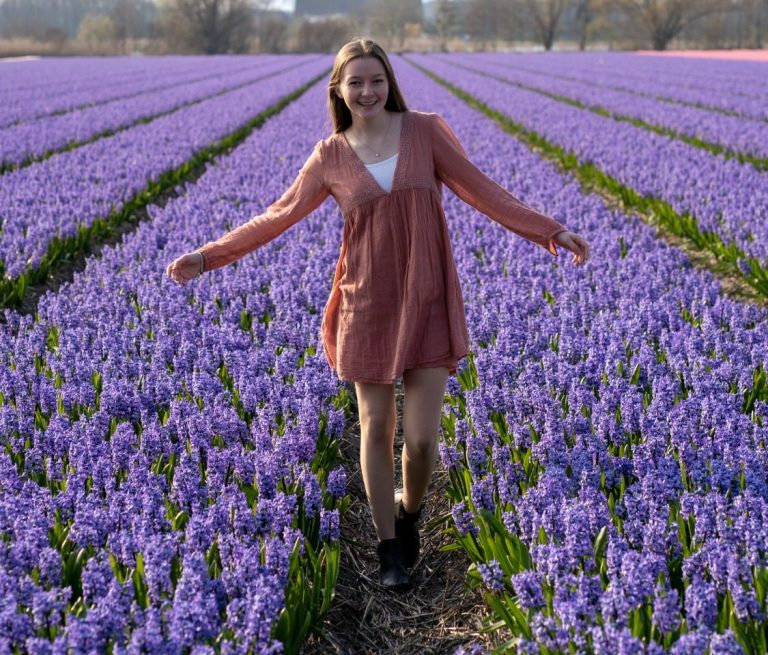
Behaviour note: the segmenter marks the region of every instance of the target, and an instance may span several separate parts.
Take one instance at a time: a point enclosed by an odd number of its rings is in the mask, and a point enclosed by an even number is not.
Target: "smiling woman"
[[[408,110],[385,52],[373,41],[359,38],[345,45],[337,55],[328,86],[329,109],[335,132],[317,144],[289,189],[261,215],[192,253],[184,254],[168,266],[168,275],[182,283],[202,272],[227,265],[278,236],[333,195],[345,218],[341,250],[321,326],[324,355],[340,379],[355,383],[361,430],[361,468],[377,536],[381,584],[400,590],[413,585],[407,569],[417,563],[420,551],[418,520],[437,455],[437,438],[448,375],[456,373],[458,362],[468,354],[468,335],[464,306],[442,205],[443,182],[459,197],[500,224],[556,255],[558,245],[573,253],[573,263],[580,264],[590,256],[587,243],[553,219],[530,208],[484,174],[470,160],[448,124],[437,114]],[[402,469],[404,490],[395,497],[393,447],[396,424],[394,382],[402,376],[404,387]]]

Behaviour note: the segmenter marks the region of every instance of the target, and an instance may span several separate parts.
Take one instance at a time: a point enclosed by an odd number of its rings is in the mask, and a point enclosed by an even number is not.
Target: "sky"
[[[293,12],[295,5],[295,0],[274,0],[273,3],[275,9],[291,12]]]

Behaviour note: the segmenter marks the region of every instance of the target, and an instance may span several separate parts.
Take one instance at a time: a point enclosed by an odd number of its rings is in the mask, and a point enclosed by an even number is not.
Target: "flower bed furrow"
[[[763,174],[733,160],[727,161],[688,145],[553,101],[465,71],[457,72],[434,58],[411,56],[411,60],[435,74],[457,94],[536,147],[577,175],[582,182],[612,196],[629,209],[637,210],[675,234],[690,240],[699,248],[707,250],[731,273],[740,276],[763,297],[768,297],[768,228],[761,219],[761,207],[768,206],[768,185]]]
[[[454,55],[442,55],[441,59],[449,63],[534,92],[540,92],[550,97],[616,120],[628,122],[638,127],[679,139],[691,145],[749,164],[762,171],[768,170],[768,122],[724,115],[697,108],[658,102],[655,98],[642,97],[635,93],[596,87],[588,83],[551,78],[540,72],[532,73],[500,67],[496,62],[488,63],[475,59],[468,63]]]
[[[765,652],[768,624],[765,613],[768,576],[768,378],[768,311],[727,300],[710,274],[693,269],[684,255],[654,238],[649,226],[606,207],[601,197],[583,193],[572,180],[418,72],[397,69],[401,78],[417,76],[408,99],[414,106],[423,102],[447,118],[474,162],[527,203],[559,219],[589,240],[593,257],[582,269],[561,263],[490,222],[450,195],[445,204],[466,305],[473,351],[449,387],[440,452],[452,482],[452,531],[474,562],[469,579],[485,588],[486,598],[509,635],[508,647],[519,653]]]
[[[171,112],[217,95],[238,89],[301,64],[314,57],[310,56],[289,60],[284,58],[239,70],[234,70],[223,75],[221,71],[184,83],[181,89],[175,84],[162,87],[154,92],[144,92],[80,110],[33,120],[0,130],[0,173],[46,158],[58,151],[79,147],[98,138],[111,135],[121,129],[127,129],[140,122],[148,122]]]
[[[292,99],[284,92],[317,79],[327,70],[328,60],[323,58],[307,62],[281,77],[281,86],[276,86],[272,79],[191,106],[147,124],[138,126],[80,148],[54,156],[38,164],[6,174],[0,178],[0,218],[3,222],[0,237],[0,265],[4,266],[4,279],[0,284],[0,301],[6,305],[20,302],[28,282],[42,279],[59,258],[77,256],[87,250],[90,240],[109,231],[111,226],[123,221],[133,212],[185,179],[194,169],[237,142],[267,115]]]
[[[128,60],[72,59],[63,60],[65,70],[76,71],[74,76],[57,84],[49,79],[46,74],[56,79],[64,73],[60,67],[62,60],[46,59],[26,64],[22,67],[7,67],[2,78],[4,93],[0,113],[0,127],[7,127],[18,123],[76,110],[112,101],[191,82],[209,76],[233,70],[232,62],[227,60],[181,57],[141,58],[141,69],[119,75],[120,66]],[[31,77],[48,81],[31,89],[25,89],[20,84],[19,78],[25,79]],[[259,57],[258,61],[273,61],[273,57]]]
[[[344,425],[349,395],[324,362],[319,342],[321,311],[337,256],[341,227],[335,207],[327,204],[283,237],[232,265],[181,288],[164,275],[167,262],[260,212],[288,186],[326,127],[320,111],[327,89],[320,83],[281,112],[163,208],[149,207],[153,218],[108,250],[58,293],[45,296],[35,318],[5,310],[6,324],[0,327],[0,430],[4,446],[0,459],[0,558],[5,610],[0,642],[9,652],[148,652],[295,653],[332,600],[338,566],[339,515],[347,505],[344,470],[337,463],[337,439]]]

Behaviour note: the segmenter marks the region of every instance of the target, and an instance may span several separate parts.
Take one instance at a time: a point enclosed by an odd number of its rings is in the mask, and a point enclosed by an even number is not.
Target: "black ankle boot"
[[[418,559],[420,551],[420,538],[418,526],[418,522],[423,508],[423,503],[419,508],[416,513],[409,513],[405,511],[402,502],[401,497],[396,504],[395,535],[400,540],[403,564],[407,568],[412,567]]]
[[[377,548],[380,564],[380,582],[383,586],[393,588],[397,590],[404,590],[410,588],[412,584],[410,577],[404,566],[401,558],[400,545],[397,538],[393,538],[380,541]]]

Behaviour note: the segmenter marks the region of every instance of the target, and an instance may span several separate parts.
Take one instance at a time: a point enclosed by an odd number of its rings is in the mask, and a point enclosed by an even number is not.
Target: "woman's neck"
[[[390,112],[387,118],[389,125],[385,124],[381,132],[362,132],[357,130],[361,127],[359,123],[354,123],[351,127],[344,131],[343,135],[349,145],[363,162],[367,164],[380,162],[398,152],[402,118],[403,114],[398,112]],[[374,125],[372,129],[381,129],[378,125]],[[369,129],[374,121],[369,121],[368,125]]]
[[[376,116],[370,119],[352,118],[352,125],[346,130],[349,135],[350,131],[354,137],[358,135],[367,140],[379,140],[384,139],[391,127],[394,118],[392,114],[385,110],[380,113]]]

